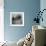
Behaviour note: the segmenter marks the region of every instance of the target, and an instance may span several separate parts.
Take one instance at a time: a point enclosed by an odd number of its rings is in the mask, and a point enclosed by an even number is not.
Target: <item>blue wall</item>
[[[32,26],[33,22],[32,22],[34,18],[35,16],[36,18],[36,16],[35,12],[39,10],[37,9],[40,9],[40,0],[4,0],[4,30],[5,40],[10,41],[17,41],[21,38],[25,36],[32,28]],[[12,26],[14,27],[10,26],[10,12],[24,12],[24,24],[26,24],[22,27],[16,27]]]

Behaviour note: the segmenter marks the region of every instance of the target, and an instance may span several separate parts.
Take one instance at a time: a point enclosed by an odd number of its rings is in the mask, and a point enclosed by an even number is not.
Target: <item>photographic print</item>
[[[24,12],[10,12],[10,25],[13,26],[24,26]]]

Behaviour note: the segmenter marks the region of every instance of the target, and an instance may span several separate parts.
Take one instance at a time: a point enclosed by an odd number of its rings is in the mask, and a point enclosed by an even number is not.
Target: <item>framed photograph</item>
[[[10,26],[24,26],[24,12],[10,12]]]

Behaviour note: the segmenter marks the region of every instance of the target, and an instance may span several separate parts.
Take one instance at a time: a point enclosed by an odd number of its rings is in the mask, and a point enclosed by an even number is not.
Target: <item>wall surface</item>
[[[43,21],[44,22],[40,21],[40,25],[45,26],[46,28],[46,10],[43,12],[42,18],[43,16]],[[41,11],[44,9],[46,9],[46,4],[46,0],[40,0],[40,7]]]
[[[34,13],[38,11],[39,11],[40,7],[40,0],[4,0],[4,32],[5,40],[10,41],[17,41],[21,38],[25,36],[31,29],[32,31],[32,23],[35,24],[31,21],[33,21],[34,17],[38,16]],[[25,26],[21,27],[10,26],[10,12],[24,12],[24,25]]]

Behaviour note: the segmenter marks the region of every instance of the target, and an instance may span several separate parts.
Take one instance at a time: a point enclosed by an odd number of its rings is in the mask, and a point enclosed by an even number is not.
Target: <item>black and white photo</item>
[[[24,12],[10,12],[10,25],[13,26],[24,26]]]

